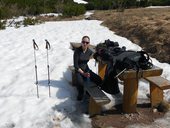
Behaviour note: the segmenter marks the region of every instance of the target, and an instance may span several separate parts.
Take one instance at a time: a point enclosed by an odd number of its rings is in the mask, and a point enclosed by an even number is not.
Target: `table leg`
[[[158,106],[159,102],[160,104],[162,100],[163,102],[163,90],[162,90],[158,87],[152,83],[150,83],[150,97],[151,95],[150,99],[151,103],[151,107],[155,107]]]
[[[128,113],[135,113],[136,111],[137,103],[138,87],[138,80],[137,78],[133,78],[131,79],[125,79],[124,82],[124,90],[123,95],[124,93],[123,98],[123,112]]]
[[[104,79],[105,72],[106,68],[106,64],[101,64],[103,63],[99,62],[98,67],[98,73],[101,78]]]
[[[89,106],[89,115],[92,116],[97,114],[101,114],[102,109],[101,106],[100,106],[96,103],[92,97],[90,97]]]

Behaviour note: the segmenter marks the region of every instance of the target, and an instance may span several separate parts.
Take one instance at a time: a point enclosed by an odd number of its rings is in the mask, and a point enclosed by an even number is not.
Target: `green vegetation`
[[[3,29],[5,29],[5,26],[6,22],[4,21],[0,21],[0,30]]]
[[[25,18],[23,22],[23,24],[24,26],[33,25],[40,23],[41,23],[41,22],[34,18]]]
[[[149,3],[150,5],[157,6],[163,6],[170,5],[170,0],[150,0]]]
[[[66,17],[77,16],[85,13],[86,11],[85,7],[82,5],[73,4],[71,5],[64,6],[63,13],[62,13],[64,17]]]
[[[82,5],[77,4],[72,1],[74,0],[0,0],[0,19],[10,18],[14,16],[21,16],[36,15],[44,13],[64,13],[65,16],[76,16],[85,13],[85,7]],[[73,11],[73,13],[69,12],[72,11]]]
[[[85,13],[86,10],[101,10],[129,8],[140,7],[145,7],[149,5],[170,5],[170,0],[85,0],[89,3],[87,4],[78,4],[73,2],[73,0],[0,0],[0,19],[12,18],[14,16],[19,16],[38,15],[44,13],[62,13],[64,17],[68,17],[77,16]]]
[[[116,3],[115,1],[117,0],[89,0],[87,5],[85,5],[88,11],[89,10],[104,10],[113,9],[115,7]]]
[[[85,0],[89,2],[88,3],[86,6],[87,10],[105,10],[112,9],[127,8],[142,7],[151,6],[149,5],[160,6],[170,5],[170,0]]]

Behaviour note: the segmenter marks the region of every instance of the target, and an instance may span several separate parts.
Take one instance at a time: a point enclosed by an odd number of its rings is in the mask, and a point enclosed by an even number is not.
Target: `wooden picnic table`
[[[140,78],[143,78],[153,76],[159,76],[161,75],[163,70],[160,68],[155,66],[154,65],[152,69],[144,70],[139,71],[138,75],[137,72],[134,70],[128,70],[122,73],[118,78],[122,80],[124,82],[123,99],[123,112],[128,113],[133,113],[137,112],[137,103],[138,87],[138,83]],[[98,69],[99,68],[98,72],[101,77],[104,78],[105,71],[106,67],[106,64],[105,64],[100,61]]]
[[[156,80],[158,78],[154,76],[160,76],[162,73],[163,71],[164,70],[158,67],[154,66],[153,67],[152,69],[144,70],[139,71],[138,73],[134,70],[128,70],[123,72],[118,78],[124,82],[123,99],[123,112],[128,113],[133,113],[137,112],[137,103],[138,87],[138,83],[140,78],[143,78],[149,81],[149,82],[154,81],[150,77],[155,77]],[[163,89],[160,90],[159,87],[155,87],[157,86],[161,83],[159,81],[158,84],[150,85],[151,101],[152,107],[156,104],[163,100]],[[99,60],[101,59],[99,57],[98,73],[102,79],[104,78],[106,66],[107,64],[103,61]],[[81,43],[77,43],[71,42],[70,45],[71,45],[71,49],[74,50],[76,48],[81,46]],[[95,111],[91,113],[96,113],[96,110],[98,113],[98,107],[93,107],[97,105],[91,104],[93,105],[89,108],[95,108]],[[93,52],[95,51],[95,47],[94,45],[90,45],[89,47]],[[170,89],[170,81],[167,85],[166,83],[166,88]],[[159,93],[159,95],[157,96],[152,96],[156,94]],[[165,81],[165,79],[161,78],[162,79],[161,82]],[[73,79],[73,85],[74,83],[74,77]],[[75,76],[73,75],[72,75],[73,77]],[[90,88],[89,90],[91,91]],[[107,102],[109,101],[108,99]],[[92,93],[93,95],[93,92]]]

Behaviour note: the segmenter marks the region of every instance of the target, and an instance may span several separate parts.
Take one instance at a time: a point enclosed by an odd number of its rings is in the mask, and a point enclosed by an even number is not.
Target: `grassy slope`
[[[115,10],[103,11],[96,11],[92,17],[92,19],[96,19],[104,21],[103,24],[119,35],[126,37],[132,41],[133,42],[139,45],[153,57],[155,57],[162,62],[166,62],[170,63],[170,55],[169,57],[170,51],[170,8],[153,9],[149,8],[141,8],[137,9],[127,9],[123,12],[116,12]]]

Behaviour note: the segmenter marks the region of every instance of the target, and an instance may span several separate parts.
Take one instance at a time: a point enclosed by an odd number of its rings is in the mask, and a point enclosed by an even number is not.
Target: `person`
[[[82,86],[86,86],[85,83],[88,79],[93,82],[97,84],[98,86],[102,83],[102,79],[89,68],[88,63],[90,59],[93,55],[93,53],[89,48],[90,42],[90,38],[88,36],[84,36],[82,37],[81,46],[75,49],[73,58],[74,62],[75,71],[76,81],[76,87],[78,92],[77,99],[79,101],[81,101],[83,99],[84,93],[84,87]]]

